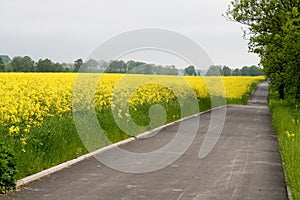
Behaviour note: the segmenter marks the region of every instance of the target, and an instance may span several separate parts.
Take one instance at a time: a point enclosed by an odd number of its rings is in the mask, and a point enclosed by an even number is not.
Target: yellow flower
[[[291,133],[288,131],[285,132],[288,137],[294,137],[296,135],[292,133]]]
[[[26,145],[27,143],[26,138],[22,138],[20,139],[22,144],[22,145]]]
[[[9,128],[9,134],[13,134],[14,132],[14,128],[16,127],[12,126]]]
[[[140,105],[148,104],[167,103],[178,99],[179,98],[185,99],[195,95],[198,99],[211,97],[209,95],[224,96],[228,98],[242,98],[253,82],[264,79],[264,77],[222,77],[223,86],[218,85],[216,81],[216,77],[189,77],[169,76],[139,75],[103,74],[99,83],[95,91],[90,91],[95,81],[98,81],[98,75],[92,74],[83,74],[80,82],[74,94],[74,83],[77,77],[77,73],[47,73],[43,74],[29,73],[0,73],[0,126],[8,126],[8,134],[10,135],[22,133],[29,134],[33,126],[41,126],[46,118],[63,114],[63,113],[72,111],[73,103],[80,106],[76,106],[76,111],[95,108],[100,111],[107,109],[121,109],[118,113],[119,117],[124,117],[129,118],[130,114],[126,110],[130,110],[137,111]],[[192,90],[187,89],[188,85]],[[222,88],[225,87],[225,93]],[[23,141],[25,145],[26,140]]]
[[[19,126],[11,126],[9,129],[9,133],[10,135],[14,134],[18,134],[20,131],[20,130]]]

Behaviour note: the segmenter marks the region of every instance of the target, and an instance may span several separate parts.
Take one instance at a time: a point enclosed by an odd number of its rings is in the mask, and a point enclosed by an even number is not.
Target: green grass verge
[[[76,130],[71,113],[66,113],[61,116],[56,116],[46,119],[41,127],[33,127],[30,132],[31,133],[26,135],[27,143],[25,146],[21,144],[20,140],[17,136],[11,137],[1,134],[0,136],[0,140],[5,142],[5,143],[14,154],[17,162],[17,167],[18,173],[16,177],[18,179],[22,178],[29,175],[58,164],[67,160],[72,159],[87,152],[76,133]],[[22,151],[23,148],[25,152]]]
[[[287,184],[292,193],[293,199],[296,200],[300,200],[300,116],[299,107],[295,105],[291,105],[285,101],[281,101],[275,100],[274,96],[272,93],[270,96],[270,103],[269,103],[272,114],[272,120],[273,126],[276,131],[278,137],[280,152],[283,160],[284,166],[283,164]]]

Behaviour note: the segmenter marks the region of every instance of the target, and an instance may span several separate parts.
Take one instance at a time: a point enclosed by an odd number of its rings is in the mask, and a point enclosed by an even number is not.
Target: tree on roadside
[[[284,40],[283,39],[284,45],[284,52],[286,52],[286,58],[287,62],[286,67],[287,67],[286,72],[286,79],[290,81],[286,81],[286,93],[290,96],[295,97],[296,103],[300,104],[300,18],[299,18],[295,20],[290,20],[285,29],[286,33]]]
[[[299,55],[299,49],[300,39],[299,35],[300,25],[300,15],[299,11],[300,5],[300,0],[286,0],[282,1],[276,0],[263,0],[259,1],[255,0],[241,0],[239,1],[232,1],[227,11],[227,15],[228,19],[235,21],[247,26],[249,29],[244,31],[244,36],[250,36],[249,51],[256,53],[260,56],[264,72],[271,80],[271,85],[278,93],[280,99],[284,99],[286,94],[293,99],[299,102],[300,97],[299,68],[300,64]]]

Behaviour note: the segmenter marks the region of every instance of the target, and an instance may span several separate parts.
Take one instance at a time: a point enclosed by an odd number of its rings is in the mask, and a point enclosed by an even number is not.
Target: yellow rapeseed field
[[[0,126],[7,127],[7,131],[9,135],[29,133],[32,126],[40,126],[45,118],[71,111],[72,109],[72,103],[77,103],[82,104],[81,109],[90,109],[92,104],[99,110],[105,109],[111,107],[120,109],[120,115],[128,113],[122,113],[122,106],[128,106],[134,110],[139,105],[147,103],[153,104],[154,103],[167,102],[176,98],[176,96],[184,98],[195,94],[199,98],[206,98],[212,95],[223,95],[222,88],[224,86],[227,98],[237,99],[241,98],[247,91],[253,82],[264,79],[264,77],[222,77],[223,85],[218,82],[216,77],[188,77],[166,76],[144,75],[131,75],[109,74],[100,75],[94,74],[83,74],[77,79],[77,74],[71,73],[0,73]],[[92,96],[88,91],[92,85],[99,80],[100,76],[100,81],[95,92],[95,89]],[[75,80],[77,84],[75,89],[81,91],[76,93],[76,97],[72,97]],[[82,103],[83,98],[87,103]],[[27,142],[23,141],[24,145]]]

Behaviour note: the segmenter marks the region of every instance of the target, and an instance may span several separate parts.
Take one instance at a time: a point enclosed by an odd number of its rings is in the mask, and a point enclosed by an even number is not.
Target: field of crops
[[[87,152],[77,133],[73,118],[73,113],[95,110],[97,118],[109,141],[103,141],[97,144],[95,148],[130,137],[144,131],[180,118],[224,103],[224,99],[229,103],[245,103],[255,84],[264,79],[264,77],[189,77],[145,75],[93,74],[83,74],[79,75],[71,73],[48,73],[43,74],[35,73],[0,73],[0,138],[14,153],[17,159],[17,167],[19,171],[18,179],[83,154]],[[155,104],[159,104],[165,113],[165,120],[152,124],[149,114],[149,108]],[[199,108],[182,112],[182,102],[191,98],[196,99],[198,104]],[[130,133],[126,132],[126,127],[132,124],[137,124],[139,128]],[[117,123],[116,118],[122,119],[122,123]],[[211,98],[220,99],[211,103]]]

